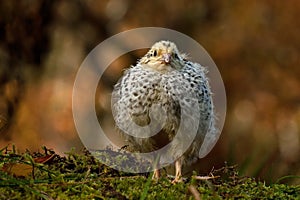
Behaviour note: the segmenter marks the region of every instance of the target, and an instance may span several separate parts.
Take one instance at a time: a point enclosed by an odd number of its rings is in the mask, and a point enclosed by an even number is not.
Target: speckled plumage
[[[186,126],[184,130],[189,130],[190,123],[197,122],[197,132],[195,138],[192,137],[193,141],[189,147],[180,158],[176,160],[176,176],[175,181],[179,181],[181,176],[181,168],[182,164],[189,164],[197,160],[202,143],[206,134],[215,135],[215,119],[212,96],[208,80],[206,76],[206,68],[197,63],[192,62],[187,60],[185,55],[180,53],[174,43],[167,41],[161,41],[154,44],[145,56],[140,59],[136,65],[128,69],[120,80],[115,86],[113,94],[113,111],[117,127],[122,130],[138,135],[144,133],[146,129],[139,129],[138,126],[145,127],[150,124],[159,124],[163,122],[162,127],[150,127],[149,133],[154,130],[160,130],[156,136],[145,138],[139,138],[124,134],[131,150],[142,152],[149,152],[160,148],[173,140],[182,121],[187,121]],[[184,136],[176,140],[171,151],[173,152],[180,147],[181,141],[191,139],[189,131],[186,131]],[[199,112],[199,118],[192,116],[195,111]],[[132,122],[137,126],[133,126],[128,122]],[[181,118],[182,114],[186,118]]]

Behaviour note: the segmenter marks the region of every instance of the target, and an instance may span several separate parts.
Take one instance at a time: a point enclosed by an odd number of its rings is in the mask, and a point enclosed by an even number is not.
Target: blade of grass
[[[148,178],[142,193],[140,199],[140,200],[144,200],[146,197],[149,190],[152,179],[152,177],[154,173],[155,172],[151,172]]]
[[[288,176],[284,176],[282,177],[277,179],[275,183],[278,184],[283,180],[287,179],[296,178],[300,179],[300,176],[294,175],[286,175]]]

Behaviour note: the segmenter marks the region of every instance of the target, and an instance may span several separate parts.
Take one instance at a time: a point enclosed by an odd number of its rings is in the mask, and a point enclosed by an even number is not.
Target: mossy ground
[[[172,184],[169,178],[163,178],[157,181],[151,180],[151,174],[131,174],[119,172],[104,165],[97,161],[86,151],[80,154],[72,152],[68,153],[66,157],[62,157],[43,147],[43,153],[28,153],[18,154],[15,150],[9,151],[6,147],[0,151],[0,199],[103,199],[196,199],[200,197],[200,199],[300,199],[300,185],[295,185],[291,186],[283,184],[277,184],[267,185],[263,182],[257,181],[252,178],[246,177],[239,177],[235,167],[226,166],[220,169],[211,172],[216,178],[208,180],[198,180],[196,175],[189,178],[183,183]]]

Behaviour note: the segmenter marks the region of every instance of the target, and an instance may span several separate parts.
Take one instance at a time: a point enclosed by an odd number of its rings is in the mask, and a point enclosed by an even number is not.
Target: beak
[[[167,64],[169,64],[171,60],[171,54],[167,53],[166,53],[162,55],[163,57],[163,61]]]

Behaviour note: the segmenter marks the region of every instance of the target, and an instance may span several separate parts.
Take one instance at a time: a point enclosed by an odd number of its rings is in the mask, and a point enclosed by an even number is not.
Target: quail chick
[[[149,51],[136,64],[125,71],[123,76],[115,86],[113,94],[113,104],[112,106],[117,128],[120,129],[132,151],[145,152],[149,152],[157,150],[174,140],[170,153],[175,154],[180,149],[184,148],[180,145],[190,139],[191,142],[187,149],[175,161],[175,178],[173,182],[178,182],[182,180],[182,166],[191,164],[198,159],[200,150],[206,135],[214,139],[216,134],[214,109],[212,95],[208,81],[206,68],[197,63],[187,60],[185,54],[180,53],[175,44],[169,41],[159,41],[153,45]],[[152,131],[155,129],[158,133],[149,137],[135,137],[145,133],[145,129],[140,129],[140,127],[146,127],[152,124],[160,124],[152,127]],[[175,137],[182,123],[187,120],[188,122],[185,126],[183,135],[178,138]],[[159,178],[160,174],[159,169],[155,169],[154,174],[154,178]],[[189,129],[194,125],[196,127],[194,136]]]

